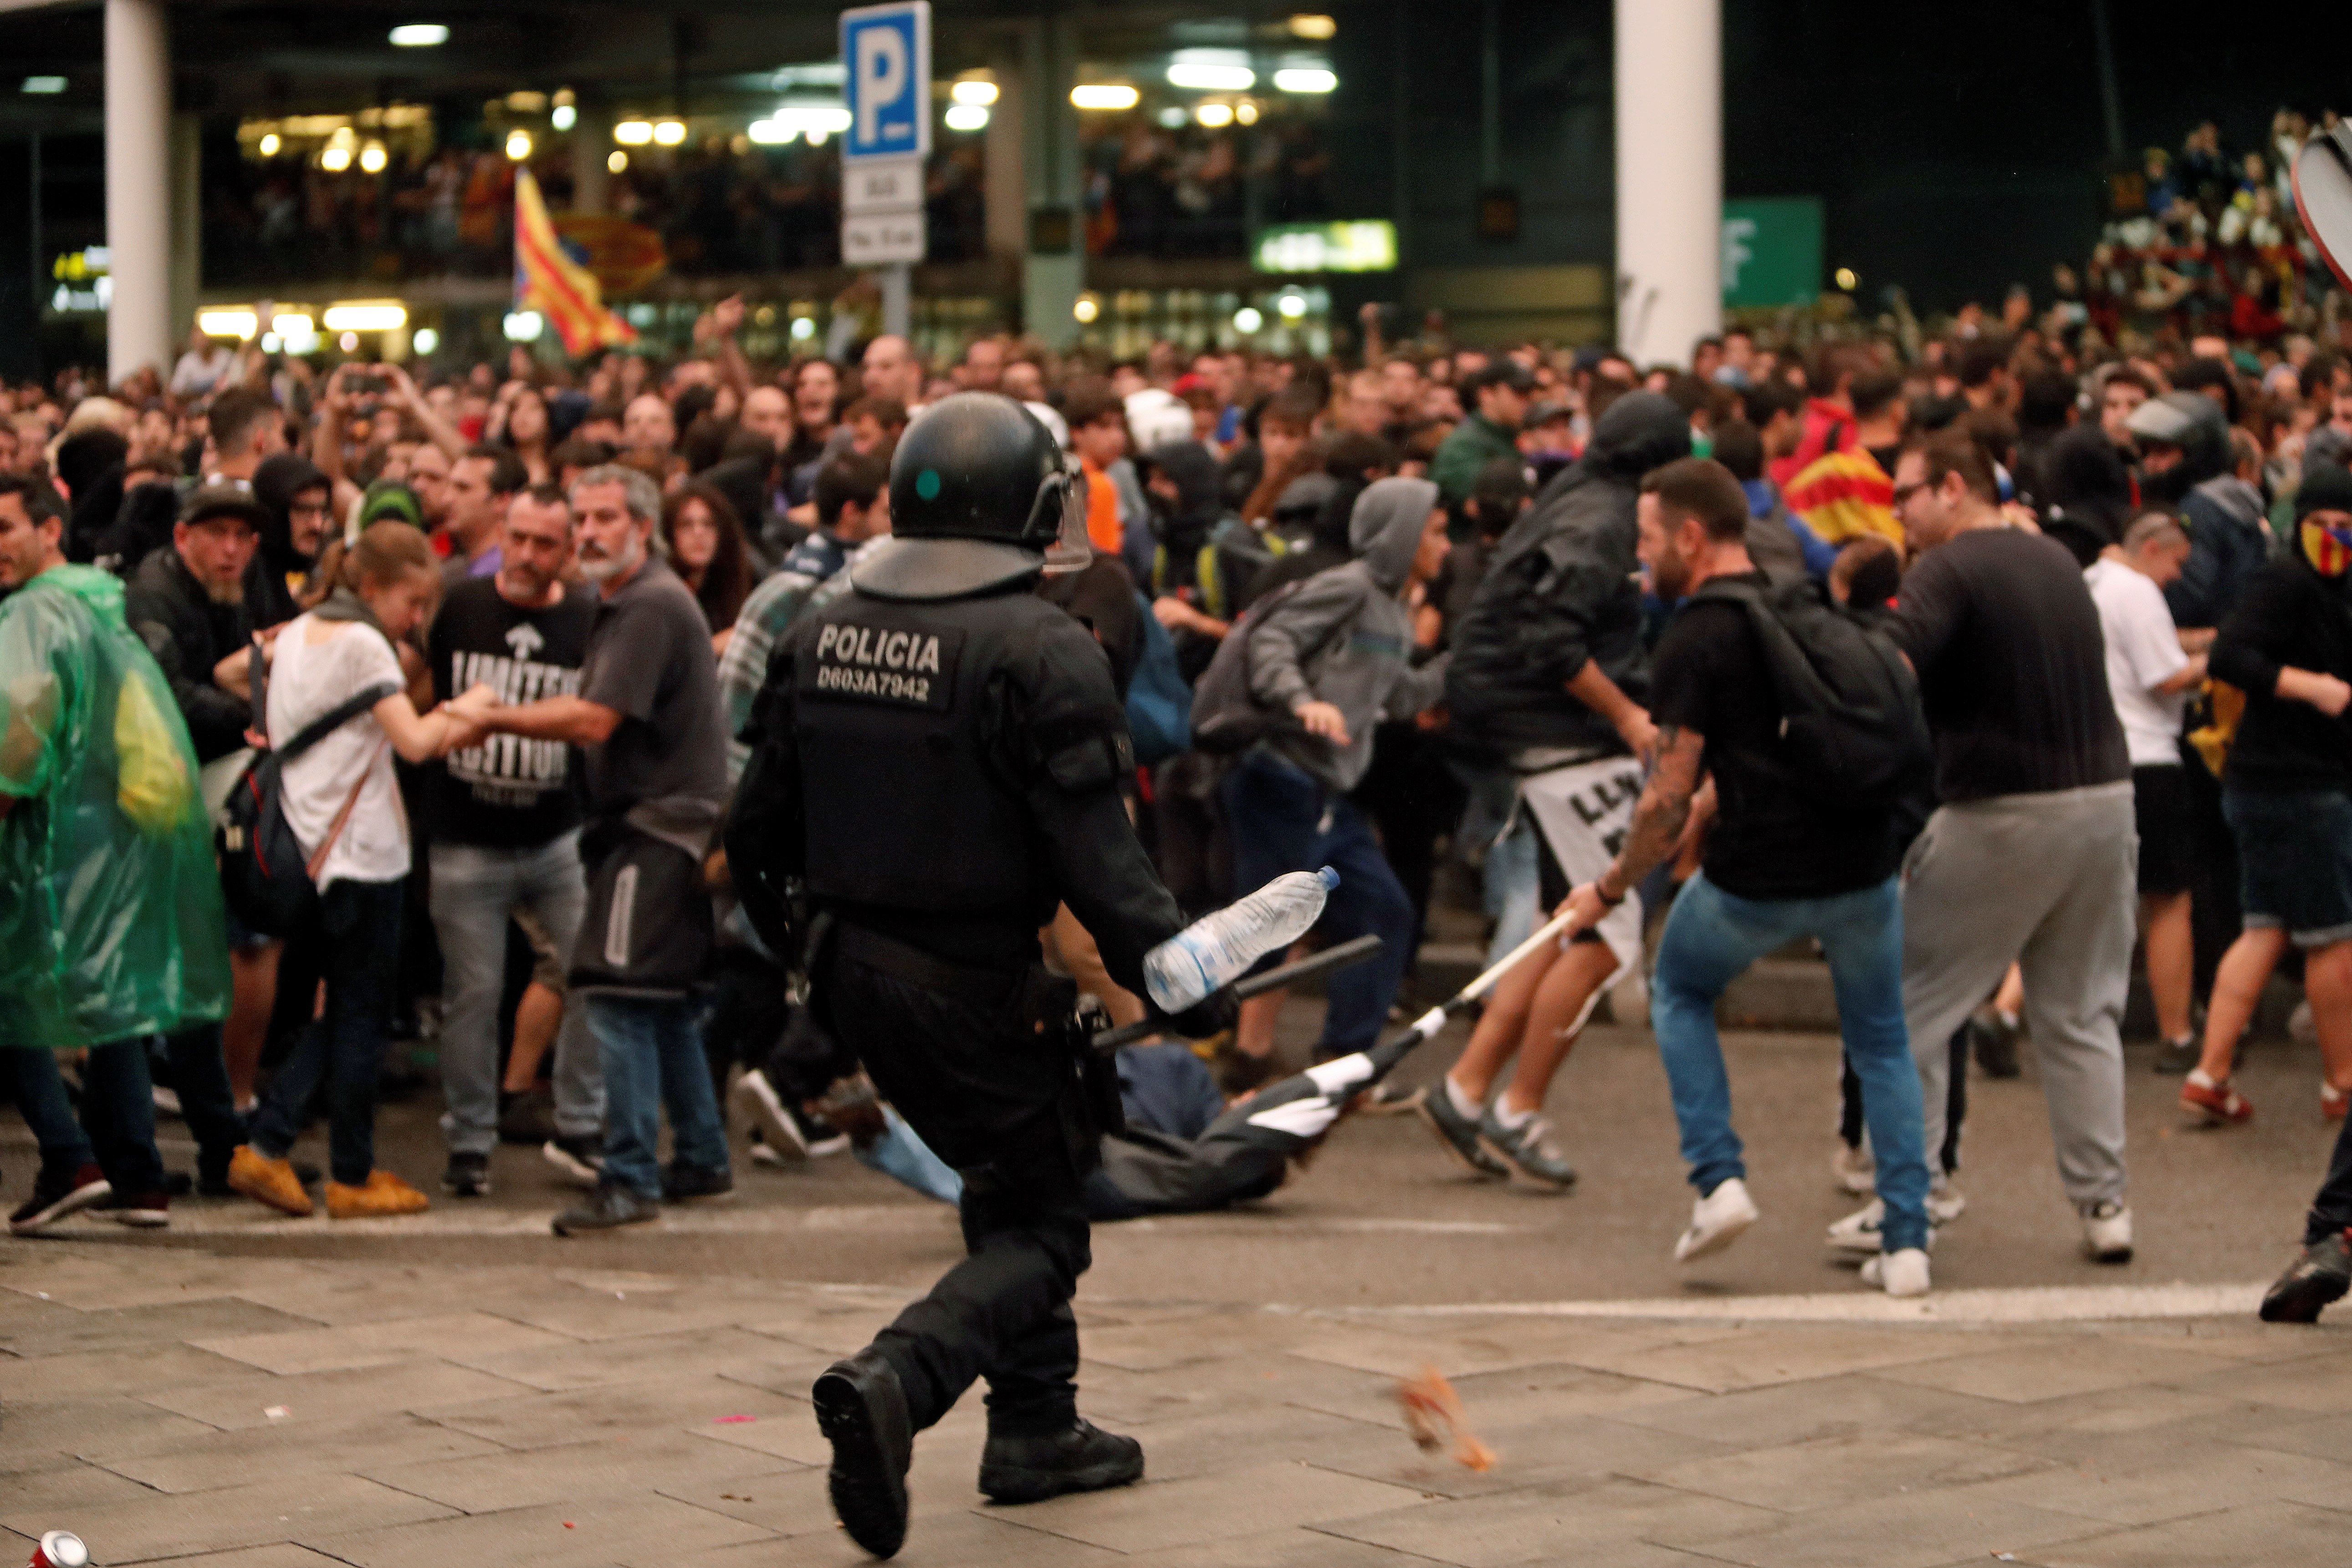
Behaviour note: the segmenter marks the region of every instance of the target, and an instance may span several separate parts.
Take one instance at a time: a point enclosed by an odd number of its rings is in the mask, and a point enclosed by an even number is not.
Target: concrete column
[[[1618,342],[1637,364],[1687,363],[1695,341],[1719,330],[1721,313],[1722,110],[1720,0],[1614,0],[1614,97]]]
[[[983,194],[987,253],[992,258],[1021,258],[1027,250],[1027,189],[1025,147],[1027,92],[1018,63],[1009,51],[1000,51],[991,68],[999,91],[983,140]]]
[[[609,211],[609,172],[607,160],[614,146],[611,134],[613,121],[611,109],[603,103],[590,101],[584,93],[575,102],[576,119],[571,136],[574,213],[601,214]]]
[[[201,286],[201,169],[200,121],[196,114],[173,114],[171,128],[172,233],[169,310],[174,346],[194,321]]]
[[[170,373],[174,335],[172,313],[172,89],[167,26],[163,0],[106,0],[104,17],[105,61],[105,199],[111,291],[108,327],[110,383],[118,383],[145,364]]]
[[[1079,335],[1073,309],[1083,289],[1085,251],[1077,138],[1079,114],[1068,100],[1076,81],[1077,46],[1076,21],[1066,11],[1055,9],[1025,33],[1021,93],[1026,183],[1032,216],[1040,209],[1058,209],[1067,215],[1067,247],[1045,253],[1024,245],[1023,301],[1024,328],[1052,348],[1068,348]]]

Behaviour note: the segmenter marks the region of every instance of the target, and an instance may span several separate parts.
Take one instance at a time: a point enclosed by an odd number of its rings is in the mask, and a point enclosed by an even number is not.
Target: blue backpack
[[[1171,637],[1151,612],[1150,605],[1139,592],[1137,597],[1142,611],[1142,646],[1126,699],[1127,714],[1137,763],[1149,767],[1185,751],[1192,745],[1191,717],[1192,692],[1182,679]]]

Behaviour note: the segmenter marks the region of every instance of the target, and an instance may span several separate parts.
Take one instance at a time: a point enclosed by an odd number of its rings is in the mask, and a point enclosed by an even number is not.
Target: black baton
[[[1367,933],[1328,948],[1302,960],[1241,979],[1232,986],[1237,999],[1247,1000],[1307,978],[1350,966],[1371,958],[1383,945],[1380,936]],[[1091,1042],[1095,1050],[1109,1052],[1165,1030],[1165,1020],[1148,1019],[1095,1035]]]

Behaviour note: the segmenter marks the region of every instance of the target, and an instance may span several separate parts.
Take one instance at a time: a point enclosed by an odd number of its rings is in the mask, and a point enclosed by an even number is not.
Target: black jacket
[[[2352,718],[2331,719],[2306,703],[2279,698],[2273,693],[2281,668],[2291,667],[2352,680],[2352,589],[2322,577],[2299,557],[2284,557],[2263,563],[2248,577],[2210,651],[2211,675],[2246,692],[2247,706],[2229,754],[2224,778],[2231,786],[2265,791],[2352,790]]]
[[[162,668],[189,728],[199,763],[209,763],[243,746],[252,710],[250,703],[214,683],[213,670],[221,659],[249,645],[254,627],[245,603],[214,603],[187,569],[177,550],[167,546],[151,552],[131,577],[126,595],[126,618]]]
[[[1662,395],[1636,393],[1621,397],[1603,416],[1582,458],[1555,478],[1498,543],[1467,613],[1454,632],[1446,701],[1457,736],[1475,746],[1504,752],[1538,746],[1616,747],[1619,743],[1613,726],[1566,691],[1566,684],[1591,660],[1636,702],[1646,700],[1647,675],[1637,574],[1635,505],[1641,476],[1690,452],[1689,425],[1681,409]]]

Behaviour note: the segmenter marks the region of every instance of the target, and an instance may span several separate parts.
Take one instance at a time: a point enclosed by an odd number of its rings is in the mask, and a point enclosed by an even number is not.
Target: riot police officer
[[[989,1434],[978,1486],[1001,1504],[1125,1484],[1142,1475],[1140,1445],[1091,1426],[1075,1410],[1078,1341],[1069,1300],[1091,1255],[1080,1184],[1098,1154],[1100,1079],[1090,1087],[1070,1025],[1075,988],[1042,969],[1036,933],[1066,901],[1097,940],[1111,977],[1141,994],[1143,955],[1182,926],[1181,916],[1134,834],[1118,786],[1134,770],[1130,742],[1106,657],[1084,626],[1033,592],[1057,537],[1083,538],[1083,486],[1042,424],[1011,398],[974,392],[942,399],[907,430],[890,466],[894,540],[853,568],[852,593],[796,625],[773,656],[760,702],[757,740],[725,833],[730,870],[746,910],[772,948],[804,940],[816,1017],[861,1059],[881,1092],[963,1179],[961,1218],[968,1256],[864,1350],[826,1370],[812,1396],[834,1454],[829,1491],[843,1525],[866,1550],[888,1557],[904,1541],[911,1436],[936,1422],[977,1378],[987,1379]],[[1233,1002],[1223,993],[1171,1021],[1177,1030],[1204,1037],[1231,1022]]]

